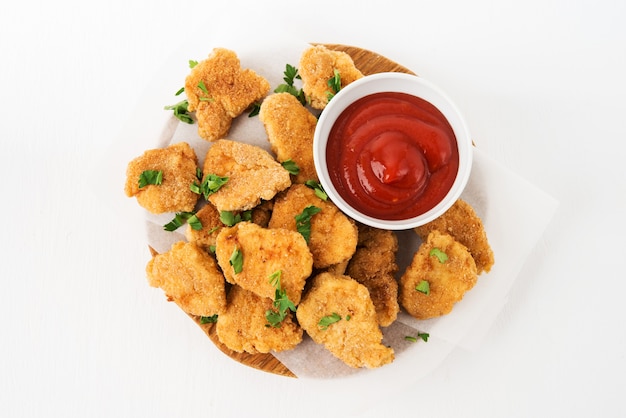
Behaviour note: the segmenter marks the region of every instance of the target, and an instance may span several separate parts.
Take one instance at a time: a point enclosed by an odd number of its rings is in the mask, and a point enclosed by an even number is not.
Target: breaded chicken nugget
[[[148,263],[146,268],[149,284],[154,287],[162,288],[168,298],[176,303],[188,314],[202,316],[210,316],[223,313],[226,307],[225,281],[214,259],[195,244],[180,241],[172,245],[168,252],[154,256]]]
[[[344,52],[331,50],[322,45],[318,45],[307,48],[302,54],[299,65],[299,71],[302,81],[302,88],[306,96],[310,99],[311,107],[318,109],[323,109],[328,102],[329,93],[336,93],[330,89],[327,81],[335,76],[335,69],[339,72],[342,88],[364,75],[356,68],[352,59],[348,54]]]
[[[398,241],[396,236],[393,232],[359,224],[358,229],[358,242],[356,251],[347,267],[346,274],[367,287],[375,307],[379,325],[385,327],[391,325],[396,319],[399,311],[398,296],[398,284],[395,278],[398,267],[396,263],[396,254],[398,250]]]
[[[289,299],[296,305],[300,302],[302,292],[307,278],[311,275],[313,259],[305,241],[301,234],[284,229],[267,229],[250,222],[241,222],[232,227],[222,229],[217,237],[216,250],[216,257],[226,279],[229,283],[236,284],[263,297],[273,299],[275,295],[275,288],[271,282],[270,276],[279,271],[281,272],[281,286],[285,291]],[[235,263],[231,264],[231,258],[241,256],[241,271],[235,272]]]
[[[186,142],[180,142],[163,149],[156,149],[145,151],[144,154],[134,159],[128,164],[126,173],[125,194],[129,197],[135,196],[139,204],[151,213],[159,214],[169,212],[192,212],[200,196],[191,191],[189,186],[196,180],[196,173],[198,161],[194,150]],[[142,173],[149,170],[162,172],[162,181],[161,185],[149,184],[140,188],[139,183]]]
[[[231,120],[239,115],[252,104],[266,96],[270,89],[270,85],[267,80],[250,69],[242,69],[239,59],[234,51],[223,48],[215,48],[206,59],[194,66],[185,81],[185,90],[188,100],[188,108],[190,112],[195,111],[199,127],[198,133],[202,138],[213,141],[224,137],[230,128]]]
[[[257,146],[225,139],[221,139],[213,143],[207,152],[203,168],[204,176],[212,174],[222,177],[228,177],[228,181],[216,192],[209,196],[209,201],[220,211],[242,211],[249,210],[260,204],[262,200],[270,200],[279,192],[289,187],[291,183],[290,174],[268,152]]]
[[[399,300],[401,305],[409,314],[418,319],[426,319],[440,316],[450,313],[455,305],[475,284],[477,280],[477,270],[474,260],[466,247],[458,242],[451,236],[433,230],[422,244],[414,256],[411,264],[400,279],[400,290]]]
[[[265,316],[266,311],[273,309],[273,303],[272,299],[261,297],[236,285],[230,289],[228,296],[228,306],[225,312],[219,316],[216,326],[216,332],[220,341],[229,348],[237,352],[259,353],[278,352],[295,348],[302,341],[303,331],[294,321],[293,315],[290,311],[279,327],[268,326],[268,322]]]
[[[438,218],[425,225],[415,228],[416,233],[424,240],[431,231],[436,230],[451,235],[459,242],[468,248],[476,263],[478,274],[485,272],[489,272],[494,263],[494,254],[488,242],[487,235],[482,222],[470,204],[460,198],[455,202],[451,208]]]
[[[299,172],[294,179],[294,183],[303,183],[309,180],[319,181],[313,159],[313,140],[317,119],[308,109],[303,106],[296,97],[289,93],[279,93],[268,96],[261,105],[259,116],[260,120],[264,125],[272,150],[276,154],[278,162],[293,161],[299,166]]]
[[[207,203],[195,213],[202,226],[201,230],[195,230],[188,224],[185,230],[185,236],[188,242],[193,242],[207,252],[211,251],[211,247],[215,246],[217,236],[219,232],[224,225],[220,219],[220,215],[216,208],[211,203]]]
[[[310,236],[308,244],[313,256],[314,267],[321,269],[347,261],[355,253],[358,236],[358,231],[354,221],[346,216],[329,200],[325,201],[316,196],[314,190],[303,184],[294,184],[287,190],[276,197],[269,228],[284,228],[297,232],[296,216],[301,214],[306,207],[314,206],[322,210],[312,216],[310,222]]]
[[[382,344],[383,335],[378,325],[375,309],[366,287],[347,276],[336,275],[326,272],[314,277],[312,287],[307,293],[298,307],[296,315],[300,325],[315,342],[323,345],[335,356],[351,367],[356,368],[364,367],[375,368],[394,361],[394,350]]]

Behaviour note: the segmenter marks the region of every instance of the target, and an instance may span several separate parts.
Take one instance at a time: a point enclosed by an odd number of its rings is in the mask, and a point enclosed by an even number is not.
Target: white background
[[[0,11],[0,157],[2,303],[0,307],[0,412],[5,417],[110,417],[351,416],[500,417],[625,416],[626,362],[625,253],[626,176],[622,171],[626,124],[626,3],[615,0],[440,1],[384,2],[366,1],[268,2],[140,2],[115,0],[95,3],[33,1],[11,2]],[[455,350],[430,374],[409,384],[396,385],[392,379],[380,381],[380,396],[374,398],[352,381],[324,390],[324,385],[274,376],[242,366],[225,357],[184,314],[146,283],[144,269],[148,258],[142,217],[134,201],[125,197],[117,167],[104,165],[143,99],[149,94],[155,77],[168,58],[198,34],[235,21],[245,24],[251,43],[266,26],[279,26],[299,40],[357,45],[389,57],[443,87],[464,112],[478,148],[561,202],[558,211],[515,281],[506,304],[477,351]],[[135,126],[140,151],[150,144],[150,129]],[[131,156],[120,155],[120,168]]]

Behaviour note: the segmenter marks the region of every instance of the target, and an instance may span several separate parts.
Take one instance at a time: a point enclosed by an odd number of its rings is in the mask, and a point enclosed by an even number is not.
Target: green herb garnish
[[[341,316],[334,312],[330,315],[328,315],[323,317],[319,320],[318,325],[320,329],[324,331],[327,330],[330,325],[335,323],[341,320]]]
[[[412,342],[417,342],[418,340],[418,338],[424,340],[422,341],[427,342],[429,337],[429,335],[428,333],[424,333],[418,332],[417,337],[411,336],[404,336],[405,340]]]
[[[248,113],[248,117],[253,117],[258,115],[260,111],[261,105],[261,103],[257,102],[256,102],[251,105],[249,115]]]
[[[430,249],[429,256],[434,256],[438,259],[440,263],[443,263],[448,260],[448,258],[447,254],[438,248],[435,247],[435,248]]]
[[[321,184],[318,182],[314,180],[307,180],[305,183],[306,186],[314,190],[316,196],[325,201],[327,201],[328,197]]]
[[[334,69],[334,75],[327,82],[328,88],[329,86],[330,91],[327,92],[327,96],[329,102],[334,96],[337,93],[341,90],[341,77],[339,71],[336,69]]]
[[[188,106],[189,104],[187,98],[173,105],[163,107],[166,110],[173,110],[173,113],[176,118],[185,123],[191,124],[195,123],[193,119],[190,112],[188,110]]]
[[[164,226],[164,230],[172,232],[179,228],[186,222],[189,224],[192,229],[197,230],[201,230],[202,226],[201,222],[197,216],[194,212],[180,212],[176,213],[174,219],[165,225]]]
[[[417,284],[415,288],[415,290],[420,292],[426,295],[429,295],[430,293],[430,287],[429,282],[425,280],[421,280],[420,283]]]
[[[273,305],[277,310],[267,310],[265,314],[267,320],[270,326],[277,328],[281,326],[282,321],[286,318],[289,310],[296,312],[296,305],[289,299],[284,289],[281,289],[281,282],[280,282],[282,271],[278,270],[269,276],[270,283],[275,289],[275,295]]]
[[[320,212],[321,210],[320,208],[311,205],[306,207],[301,214],[295,216],[296,224],[297,231],[304,237],[306,242],[308,243],[310,238],[311,228],[311,224],[310,224],[312,216]]]
[[[227,226],[233,226],[238,223],[244,221],[250,221],[252,216],[252,211],[248,210],[240,213],[236,213],[229,211],[220,211],[220,219],[223,224]]]
[[[302,89],[299,89],[294,86],[294,79],[302,79],[298,73],[298,69],[290,64],[286,64],[286,68],[284,72],[283,80],[286,82],[284,84],[280,84],[274,91],[276,93],[281,93],[286,92],[293,95],[299,100],[302,105],[306,105],[306,98],[304,93]]]
[[[241,251],[236,247],[235,247],[231,256],[229,260],[230,265],[234,268],[233,269],[234,273],[237,274],[241,272],[243,268],[243,255]]]
[[[224,185],[229,181],[229,177],[221,177],[215,174],[207,174],[204,178],[200,185],[195,182],[190,185],[190,190],[197,194],[202,194],[207,201],[210,195],[216,192]],[[197,172],[196,174],[199,179],[201,176],[201,172]]]
[[[193,60],[189,60],[188,62],[190,70],[191,69],[193,69],[198,63],[198,61]]]
[[[296,175],[299,173],[300,169],[298,165],[293,161],[293,160],[289,159],[285,161],[280,164],[292,175]]]
[[[218,317],[218,316],[216,313],[215,315],[209,316],[201,316],[200,319],[200,323],[202,324],[213,323],[217,323]]]
[[[163,178],[163,172],[160,170],[146,170],[141,173],[139,177],[138,184],[139,188],[142,188],[148,185],[161,185]]]

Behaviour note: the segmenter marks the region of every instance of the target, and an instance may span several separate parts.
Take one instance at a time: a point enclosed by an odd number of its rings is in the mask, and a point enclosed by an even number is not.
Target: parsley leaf
[[[429,282],[425,280],[422,280],[416,285],[415,290],[420,292],[426,295],[429,295],[430,293],[430,287]]]
[[[250,118],[258,115],[260,111],[261,105],[261,103],[257,102],[256,102],[251,105],[249,114],[248,115]]]
[[[269,325],[275,328],[279,328],[282,322],[287,316],[289,310],[296,312],[296,305],[289,299],[284,289],[281,289],[281,282],[280,282],[282,271],[278,270],[269,276],[270,284],[276,289],[273,305],[277,310],[267,310],[265,315]]]
[[[289,159],[287,160],[282,162],[281,164],[289,173],[293,175],[297,175],[299,173],[300,169],[298,165],[293,161],[293,160]]]
[[[185,123],[191,124],[195,123],[193,119],[190,112],[188,110],[188,100],[184,99],[176,104],[164,107],[165,110],[173,110],[173,113],[176,118]]]
[[[230,265],[234,268],[233,269],[234,273],[237,274],[241,272],[243,268],[243,255],[241,251],[241,250],[236,247],[235,247],[231,256],[229,260]]]
[[[175,215],[174,219],[165,225],[164,226],[164,230],[171,232],[176,230],[184,224],[184,222],[188,222],[191,228],[195,230],[201,230],[202,226],[201,222],[197,216],[194,212],[180,212]]]
[[[308,243],[310,238],[311,228],[310,222],[313,215],[318,213],[322,210],[315,206],[311,205],[306,207],[301,214],[295,216],[296,224],[297,231],[304,237],[306,242]]]
[[[193,60],[189,60],[188,62],[190,70],[191,69],[193,69],[198,63],[198,61]]]
[[[411,336],[405,336],[404,339],[411,342],[417,342],[419,337],[421,339],[425,342],[427,342],[429,337],[429,334],[427,333],[418,332],[417,335],[417,337]]]
[[[201,316],[200,319],[200,323],[202,324],[213,323],[217,323],[218,317],[218,316],[216,313],[215,315],[209,316]]]
[[[334,75],[327,82],[328,88],[329,86],[330,91],[327,92],[327,96],[329,102],[334,96],[337,93],[341,90],[341,77],[339,71],[336,69],[334,69]]]
[[[250,221],[252,218],[252,211],[248,210],[241,213],[236,213],[229,211],[220,211],[220,220],[224,225],[229,226],[233,226],[238,223],[244,221]]]
[[[328,197],[321,184],[318,182],[314,180],[309,180],[305,182],[305,185],[311,188],[315,191],[316,196],[325,201],[327,201]]]
[[[207,174],[204,178],[200,185],[195,182],[190,185],[190,190],[197,194],[202,194],[207,201],[210,195],[216,192],[229,181],[229,177],[221,177],[215,174]],[[197,172],[197,177],[201,177],[201,173]]]
[[[446,263],[444,262],[448,260],[448,258],[447,254],[438,248],[435,247],[430,250],[429,255],[430,256],[434,256],[438,259],[441,264]]]
[[[162,185],[163,173],[161,170],[145,170],[140,174],[138,182],[139,188],[142,188],[148,185]]]
[[[320,329],[324,331],[327,330],[330,325],[335,323],[341,320],[341,316],[334,312],[330,315],[328,315],[323,317],[319,320],[318,325]]]
[[[306,105],[307,101],[304,93],[302,89],[299,89],[294,86],[294,79],[302,79],[298,73],[298,69],[290,64],[286,64],[286,68],[283,74],[284,74],[283,80],[286,82],[277,86],[273,93],[281,93],[286,92],[294,96],[299,100],[302,105]]]

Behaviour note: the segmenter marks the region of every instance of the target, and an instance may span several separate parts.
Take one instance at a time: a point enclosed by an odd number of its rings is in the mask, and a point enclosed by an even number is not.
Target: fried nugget
[[[379,325],[385,327],[391,325],[396,319],[399,311],[398,296],[398,284],[395,278],[398,267],[396,263],[396,254],[398,250],[398,241],[396,235],[391,231],[379,229],[365,225],[358,224],[358,241],[357,248],[347,267],[346,274],[367,287],[375,307]]]
[[[328,86],[328,81],[335,76],[335,69],[339,72],[342,88],[354,81],[364,76],[356,67],[351,57],[345,52],[331,50],[322,45],[318,45],[307,48],[302,54],[299,65],[299,73],[303,83],[302,88],[306,96],[310,99],[311,107],[318,109],[324,109],[328,101],[329,94],[336,93]]]
[[[225,136],[230,128],[232,119],[239,115],[252,104],[266,96],[270,89],[270,83],[251,69],[242,69],[240,61],[235,52],[224,48],[215,48],[206,59],[194,66],[185,81],[185,91],[188,101],[188,111],[195,111],[198,122],[198,132],[201,137],[210,141],[216,140]]]
[[[472,206],[462,199],[458,199],[449,210],[436,219],[425,225],[415,228],[416,232],[424,241],[429,233],[435,230],[451,235],[459,242],[468,248],[476,263],[478,274],[485,272],[489,272],[494,263],[494,254],[488,242],[488,238],[481,219],[477,215]]]
[[[209,201],[220,211],[242,211],[249,210],[260,204],[262,200],[270,200],[278,193],[291,185],[290,174],[268,152],[257,146],[225,139],[220,139],[212,144],[207,152],[203,167],[204,175],[214,174],[221,177],[228,177],[228,181],[216,192],[209,196]]]
[[[451,312],[454,305],[464,297],[465,293],[475,285],[478,276],[475,261],[466,247],[447,234],[433,231],[428,236],[415,254],[411,264],[400,279],[399,301],[401,306],[412,316],[418,319],[426,319],[445,315]],[[440,259],[436,254],[440,252],[446,255]]]
[[[214,259],[195,244],[180,241],[172,245],[170,251],[154,256],[148,263],[146,268],[149,284],[154,287],[162,288],[168,298],[176,303],[188,314],[202,316],[210,316],[223,313],[226,308],[225,280]]]
[[[186,142],[180,142],[161,149],[146,150],[144,154],[134,159],[128,164],[126,173],[125,194],[129,197],[135,196],[139,204],[151,213],[159,214],[169,212],[189,212],[193,210],[200,196],[190,190],[190,184],[196,180],[196,173],[198,162],[195,152]],[[162,181],[161,185],[151,184],[139,188],[139,179],[143,172],[150,170],[162,172]]]
[[[320,208],[320,212],[312,216],[310,223],[310,236],[308,244],[313,256],[313,263],[315,268],[322,269],[348,260],[355,253],[358,236],[358,231],[354,221],[343,214],[332,202],[323,200],[316,196],[314,190],[303,184],[294,184],[288,190],[276,197],[269,228],[282,228],[297,231],[295,216],[300,215],[307,206],[314,206]]]
[[[222,229],[217,237],[216,248],[216,257],[226,279],[229,283],[236,284],[263,297],[273,299],[275,295],[275,289],[269,277],[280,271],[281,288],[285,290],[288,297],[296,306],[300,301],[306,280],[311,274],[313,259],[305,241],[301,234],[284,229],[267,229],[250,222],[241,222],[232,227]],[[242,257],[242,270],[237,273],[231,263],[231,257],[238,252]]]
[[[319,181],[313,159],[313,140],[317,119],[309,110],[302,105],[296,97],[288,93],[279,93],[268,96],[261,105],[259,115],[260,120],[264,125],[272,149],[280,163],[291,160],[299,166],[299,172],[294,179],[294,183],[303,183],[309,180]]]
[[[378,325],[375,309],[367,288],[348,276],[335,275],[326,272],[320,274],[313,279],[313,284],[298,307],[296,315],[300,325],[315,342],[323,345],[335,356],[351,367],[356,368],[364,367],[375,368],[394,361],[394,350],[382,344],[383,335]],[[330,321],[326,320],[335,317]]]
[[[202,226],[200,230],[193,229],[189,223],[185,230],[185,236],[188,242],[193,242],[207,252],[211,251],[211,247],[215,246],[217,236],[219,232],[224,225],[220,219],[220,215],[216,208],[211,203],[207,203],[195,213]]]
[[[278,327],[269,326],[268,322],[265,316],[266,311],[274,309],[272,299],[261,297],[254,293],[235,285],[230,290],[228,294],[228,306],[225,312],[219,316],[216,326],[216,332],[220,341],[229,348],[237,352],[259,353],[278,352],[295,348],[302,341],[303,331],[294,321],[293,315],[290,311]]]

